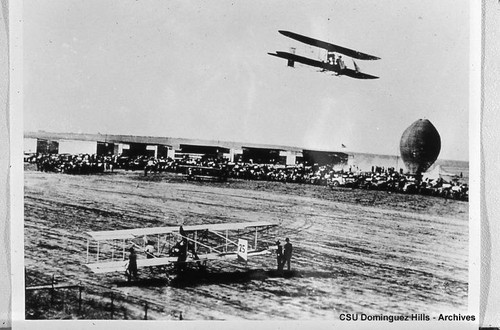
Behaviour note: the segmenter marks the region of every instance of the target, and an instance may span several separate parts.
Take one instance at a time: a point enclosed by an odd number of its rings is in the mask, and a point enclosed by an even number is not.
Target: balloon
[[[440,136],[437,130],[429,120],[425,119],[418,119],[403,132],[400,143],[400,151],[402,159],[409,173],[418,175],[426,171],[436,160],[439,154],[441,146],[441,141]]]

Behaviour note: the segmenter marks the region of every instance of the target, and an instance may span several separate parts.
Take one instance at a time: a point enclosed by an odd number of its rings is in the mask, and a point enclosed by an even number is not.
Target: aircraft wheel
[[[206,274],[207,272],[207,264],[205,260],[204,262],[202,262],[198,263],[198,271],[203,274]]]

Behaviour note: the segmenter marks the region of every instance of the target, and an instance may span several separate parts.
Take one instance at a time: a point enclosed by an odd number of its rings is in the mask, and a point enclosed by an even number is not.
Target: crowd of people
[[[342,187],[376,190],[381,190],[394,192],[440,196],[446,198],[468,201],[468,185],[458,176],[448,181],[440,177],[432,178],[423,176],[418,177],[398,172],[393,168],[372,167],[371,171],[360,171],[349,168],[345,170],[335,170],[334,166],[329,165],[321,166],[305,166],[301,164],[294,166],[284,166],[249,164],[235,164],[229,172],[229,177],[251,180],[257,180],[278,181],[294,183],[303,183],[328,186],[333,188]]]
[[[251,161],[247,162],[231,162],[227,159],[204,157],[197,159],[186,157],[176,160],[164,157],[157,158],[144,156],[131,157],[119,156],[101,156],[85,154],[74,155],[66,154],[59,155],[39,155],[27,160],[36,163],[37,170],[59,172],[73,174],[86,174],[112,172],[117,169],[144,171],[144,175],[153,172],[157,173],[164,172],[182,173],[187,175],[197,168],[212,168],[217,170],[214,175],[219,175],[228,178],[248,180],[278,181],[286,183],[298,183],[329,186],[333,188],[344,187],[429,195],[461,200],[468,200],[468,185],[459,177],[446,181],[442,178],[415,177],[398,172],[394,168],[372,167],[370,171],[360,171],[356,168],[338,169],[331,165],[318,166],[317,164],[311,166],[301,163],[291,166],[275,164],[256,164]]]
[[[30,157],[24,160],[31,163],[36,163],[36,167],[38,171],[49,172],[57,172],[73,174],[85,174],[102,173],[108,170],[113,170],[114,165],[111,157],[107,157],[85,154],[72,155],[70,154],[42,154]]]

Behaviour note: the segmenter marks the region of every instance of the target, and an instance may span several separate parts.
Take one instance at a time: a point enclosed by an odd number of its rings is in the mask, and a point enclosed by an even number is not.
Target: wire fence
[[[108,287],[91,284],[66,282],[53,276],[49,282],[39,285],[26,287],[25,295],[26,309],[26,319],[88,319],[111,320],[115,319],[124,320],[143,320],[154,319],[153,314],[161,314],[163,319],[183,319],[182,311],[169,310],[159,302],[136,297],[132,295],[122,293],[115,289]]]

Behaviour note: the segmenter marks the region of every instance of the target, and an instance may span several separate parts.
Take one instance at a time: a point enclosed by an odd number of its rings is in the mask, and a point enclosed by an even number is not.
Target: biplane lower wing
[[[331,52],[341,53],[350,57],[362,60],[377,60],[381,58],[371,55],[367,54],[354,50],[343,47],[309,37],[292,32],[288,31],[279,30],[279,33],[293,39],[303,43],[317,47],[322,48]]]
[[[86,265],[93,273],[126,272],[128,264],[128,260],[120,260],[118,261],[113,261],[92,263]],[[235,253],[212,253],[200,255],[197,259],[189,258],[183,263],[194,263],[208,261],[222,261],[237,260],[239,256]],[[148,267],[165,266],[179,264],[177,257],[159,257],[161,258],[141,259],[137,260],[137,267],[140,268]],[[251,257],[270,253],[269,250],[248,250],[248,256]]]
[[[346,68],[342,70],[340,74],[348,76],[353,78],[360,79],[379,79],[379,77],[371,75],[354,70],[347,68]]]
[[[325,63],[305,57],[290,53],[286,52],[278,51],[275,53],[268,53],[269,55],[289,60],[290,61],[297,62],[311,66],[312,66],[325,69]]]
[[[317,67],[321,69],[338,73],[340,75],[345,75],[353,78],[360,79],[378,79],[379,77],[367,74],[354,70],[347,68],[342,69],[337,65],[324,62],[301,56],[286,52],[278,51],[275,53],[267,53],[270,55],[285,59],[289,61],[297,62],[311,66]]]

